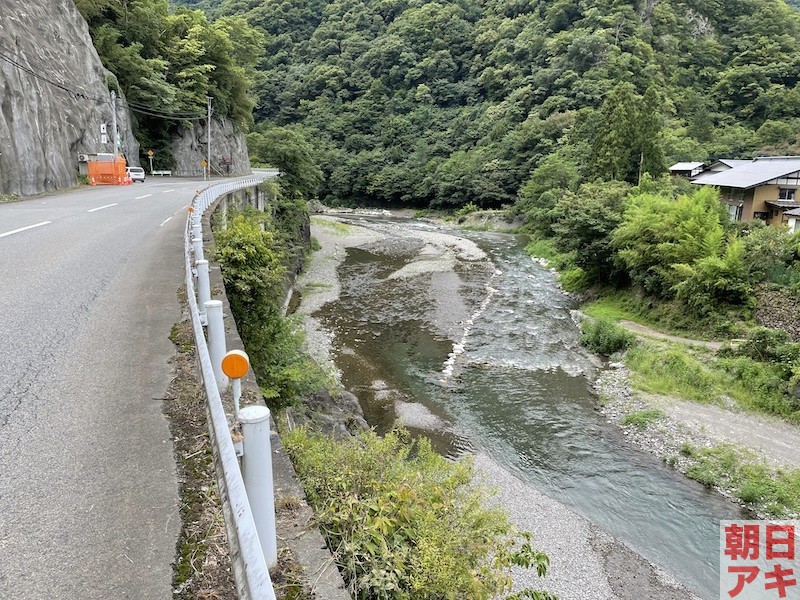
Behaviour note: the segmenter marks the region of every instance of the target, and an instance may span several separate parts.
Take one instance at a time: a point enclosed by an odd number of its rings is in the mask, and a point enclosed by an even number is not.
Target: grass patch
[[[626,362],[632,373],[632,383],[638,388],[651,393],[674,396],[698,402],[722,402],[724,398],[732,398],[742,409],[781,417],[800,424],[800,403],[781,376],[781,366],[759,362],[742,356],[731,358],[716,358],[691,352],[678,345],[663,346],[651,343],[643,343],[629,349],[626,355]]]
[[[557,250],[552,240],[548,239],[533,239],[525,246],[525,252],[531,256],[545,259],[549,266],[557,268],[560,265],[566,262],[565,259],[566,255]]]
[[[796,515],[800,512],[800,469],[788,470],[773,470],[763,463],[743,454],[730,445],[722,445],[714,447],[697,449],[690,446],[681,452],[694,461],[686,471],[686,475],[709,487],[718,487],[731,490],[735,497],[771,517],[777,518]]]
[[[667,347],[645,342],[631,348],[626,355],[626,363],[632,372],[632,383],[638,388],[647,392],[665,395],[670,395],[702,403],[712,402],[720,399],[724,391],[723,380],[719,373],[708,368],[693,355],[676,345]]]
[[[20,197],[16,194],[10,193],[8,194],[0,194],[0,203],[5,203],[17,201]]]
[[[314,225],[342,237],[349,235],[352,228],[346,224],[330,219],[319,217],[312,217],[310,222]]]
[[[703,340],[716,340],[742,336],[747,328],[747,324],[735,315],[725,315],[717,314],[710,318],[704,320],[694,317],[680,303],[673,301],[661,301],[626,290],[616,290],[582,306],[582,311],[595,318],[606,318],[614,321],[627,320],[650,327],[669,334]]]
[[[630,425],[634,426],[641,431],[647,428],[652,423],[664,417],[665,416],[662,411],[655,409],[645,409],[625,415],[621,420],[621,424],[624,426]]]
[[[320,282],[310,281],[302,285],[302,293],[312,293],[316,291],[319,291],[331,289],[334,287],[331,283]]]

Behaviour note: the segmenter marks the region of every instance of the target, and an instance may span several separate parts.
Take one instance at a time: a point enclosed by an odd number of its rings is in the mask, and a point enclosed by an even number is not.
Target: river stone
[[[342,390],[335,399],[327,390],[321,390],[307,397],[302,404],[287,408],[286,413],[289,419],[298,425],[307,425],[312,428],[337,439],[345,439],[360,432],[369,429],[357,397],[352,393]]]
[[[35,73],[82,95],[60,89],[4,60],[0,62],[0,194],[30,195],[76,185],[80,153],[113,152],[111,143],[101,144],[101,123],[111,130],[111,105],[106,81],[114,78],[104,68],[92,43],[87,24],[78,12],[73,0],[3,0],[0,22],[0,53]],[[130,119],[122,101],[118,101],[117,117],[124,151],[131,165],[138,165],[139,146],[131,133]]]

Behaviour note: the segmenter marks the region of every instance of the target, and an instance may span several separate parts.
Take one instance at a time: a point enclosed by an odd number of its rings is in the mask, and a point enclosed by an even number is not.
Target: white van
[[[126,171],[131,180],[135,182],[137,181],[141,182],[145,182],[145,173],[143,168],[139,167],[127,167]]]

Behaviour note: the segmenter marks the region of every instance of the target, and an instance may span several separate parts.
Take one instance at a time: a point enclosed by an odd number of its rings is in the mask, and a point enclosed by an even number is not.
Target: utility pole
[[[213,112],[212,107],[212,97],[207,96],[207,168],[206,166],[209,181],[211,177],[211,122]]]
[[[112,119],[112,128],[111,133],[113,148],[113,156],[114,162],[116,165],[117,157],[117,125],[116,102],[116,94],[115,90],[111,90],[111,97]]]

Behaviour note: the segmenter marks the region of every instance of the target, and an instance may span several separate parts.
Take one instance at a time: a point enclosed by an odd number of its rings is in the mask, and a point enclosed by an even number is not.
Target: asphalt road
[[[0,599],[171,599],[171,569],[180,522],[173,446],[161,404],[172,374],[168,361],[175,351],[167,336],[181,314],[176,291],[182,280],[182,234],[186,209],[201,181],[149,178],[146,182],[123,187],[105,186],[0,205]]]

